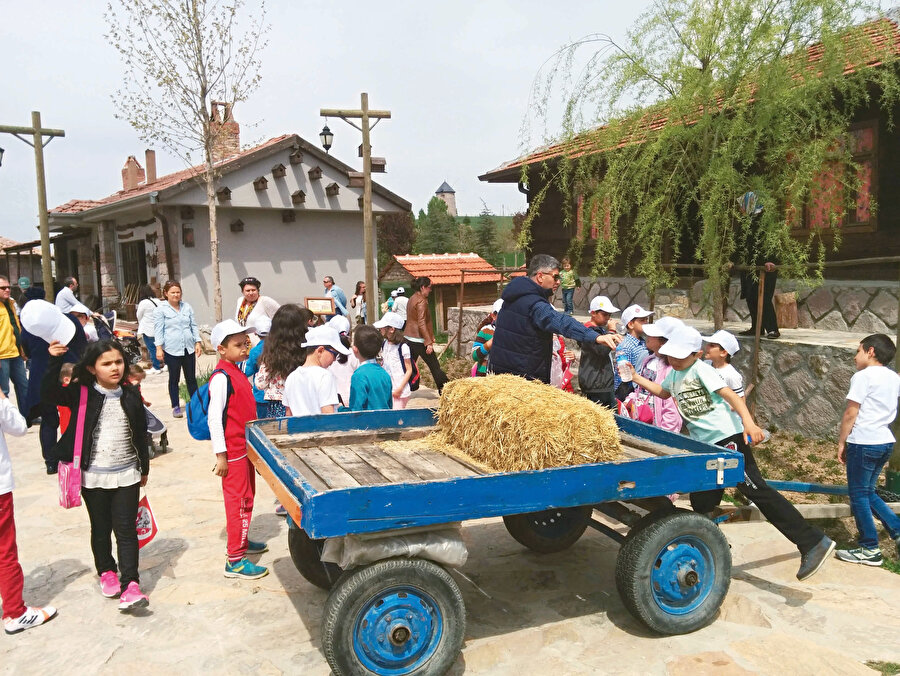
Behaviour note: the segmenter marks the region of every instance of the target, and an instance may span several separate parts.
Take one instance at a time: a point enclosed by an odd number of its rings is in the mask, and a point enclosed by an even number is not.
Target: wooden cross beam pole
[[[362,134],[364,187],[363,200],[363,223],[366,293],[368,298],[366,316],[366,322],[372,325],[376,320],[376,310],[378,303],[378,293],[376,284],[375,255],[375,236],[372,209],[371,150],[370,137],[370,119],[389,119],[392,112],[384,110],[370,110],[368,106],[368,93],[361,93],[361,106],[359,110],[345,109],[320,109],[320,115],[327,117],[338,117],[350,123],[349,119],[361,119],[361,124],[359,128]]]
[[[38,198],[38,212],[39,216],[42,264],[42,280],[47,297],[52,299],[53,293],[52,261],[50,252],[49,221],[47,202],[43,152],[44,142],[44,137],[65,137],[65,130],[42,128],[40,111],[32,111],[32,127],[0,126],[0,133],[8,133],[16,136],[33,147],[35,154],[36,178]],[[32,135],[32,142],[19,135]]]

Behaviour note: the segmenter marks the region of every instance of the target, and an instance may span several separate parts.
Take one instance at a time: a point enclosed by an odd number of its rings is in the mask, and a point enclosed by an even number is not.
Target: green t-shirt
[[[565,269],[559,271],[560,279],[560,284],[563,289],[571,289],[576,287],[576,274],[574,269],[564,270]]]
[[[690,437],[708,443],[714,443],[742,432],[743,428],[740,420],[732,416],[730,406],[717,392],[727,385],[713,366],[697,359],[691,367],[682,371],[671,370],[660,385],[675,398],[679,412],[687,425]]]

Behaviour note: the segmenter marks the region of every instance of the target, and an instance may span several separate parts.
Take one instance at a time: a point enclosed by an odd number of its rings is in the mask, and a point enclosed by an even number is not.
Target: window
[[[594,240],[598,239],[600,236],[599,218],[598,217],[599,206],[595,200],[587,221],[590,227],[589,235],[589,239]],[[576,216],[576,234],[580,238],[584,230],[584,205],[585,197],[580,195],[577,199]],[[606,208],[603,220],[603,239],[609,240],[611,235],[611,212],[609,208]]]

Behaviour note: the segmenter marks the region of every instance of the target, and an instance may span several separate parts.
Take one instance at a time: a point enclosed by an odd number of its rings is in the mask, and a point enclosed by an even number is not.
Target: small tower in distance
[[[447,204],[448,212],[451,217],[457,217],[457,210],[455,198],[455,192],[451,186],[445,181],[444,181],[435,193],[436,196]]]

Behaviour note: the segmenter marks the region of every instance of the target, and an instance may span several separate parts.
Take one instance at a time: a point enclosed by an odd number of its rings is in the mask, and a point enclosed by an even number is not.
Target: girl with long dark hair
[[[279,417],[286,414],[282,402],[284,381],[291,372],[303,363],[307,349],[302,347],[309,325],[316,321],[316,316],[306,308],[302,308],[295,304],[286,304],[279,308],[272,320],[272,326],[265,342],[262,354],[259,360],[259,369],[255,377],[255,386],[265,392],[266,417]]]

